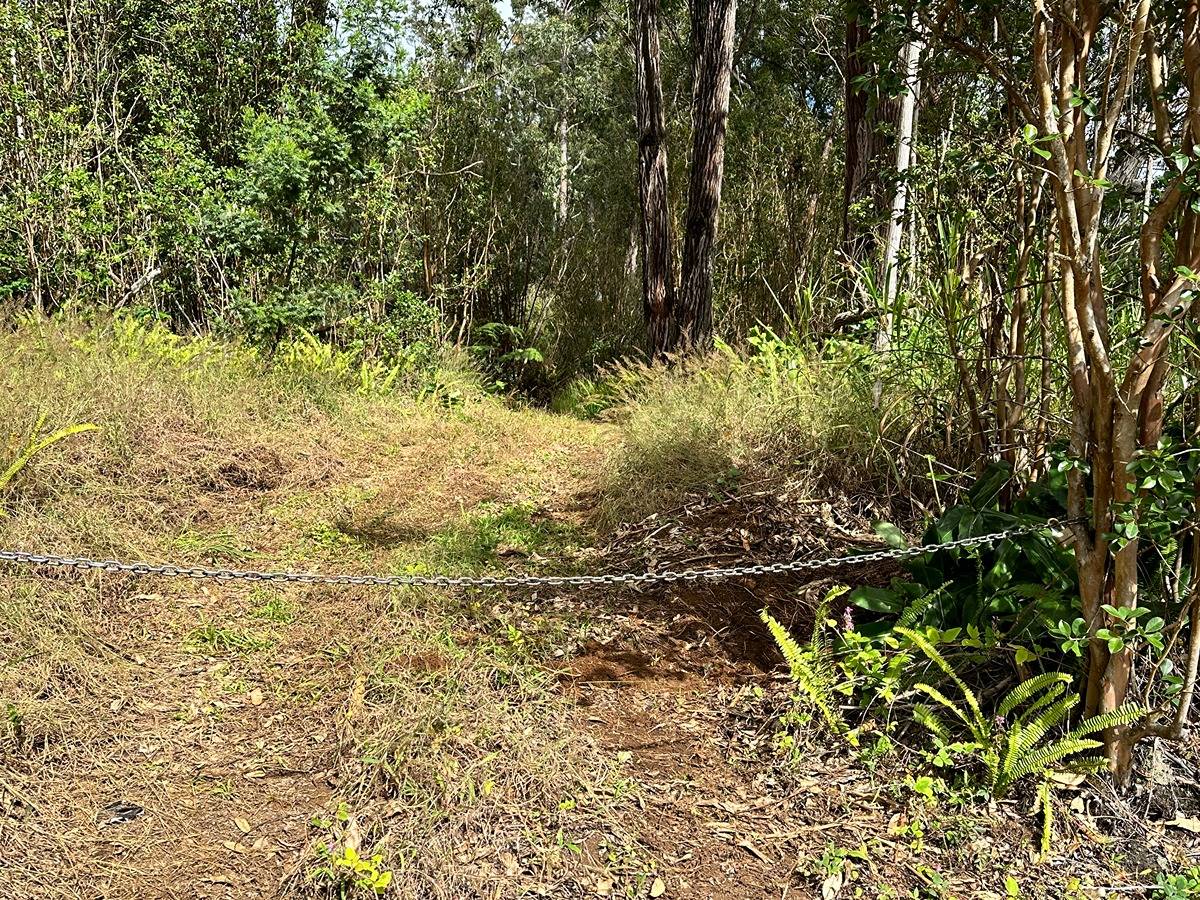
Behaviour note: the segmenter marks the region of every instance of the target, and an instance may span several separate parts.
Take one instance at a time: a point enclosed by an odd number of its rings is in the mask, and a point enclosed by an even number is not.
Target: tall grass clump
[[[911,420],[916,397],[895,395],[879,410],[872,403],[873,373],[861,346],[841,343],[815,348],[787,341],[766,330],[752,334],[747,353],[721,345],[709,356],[646,369],[610,412],[623,428],[623,441],[610,458],[602,477],[602,519],[607,525],[671,507],[692,492],[779,478],[801,478],[814,483],[832,481],[847,489],[887,480],[896,467],[891,450],[903,440],[903,430]]]

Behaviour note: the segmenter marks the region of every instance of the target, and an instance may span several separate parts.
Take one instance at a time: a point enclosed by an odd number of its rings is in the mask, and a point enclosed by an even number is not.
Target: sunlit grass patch
[[[276,644],[277,638],[273,633],[247,629],[231,625],[219,625],[211,623],[204,623],[189,632],[185,640],[185,646],[194,652],[247,654],[268,649]]]
[[[550,556],[558,556],[580,544],[584,537],[578,528],[560,523],[538,512],[533,506],[521,504],[509,506],[488,504],[466,515],[434,535],[430,543],[429,554],[435,565],[458,571],[477,571],[497,564],[506,556],[544,559]]]

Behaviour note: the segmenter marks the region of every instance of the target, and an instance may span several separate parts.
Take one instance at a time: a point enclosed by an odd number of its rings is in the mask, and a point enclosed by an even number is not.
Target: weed
[[[262,620],[284,624],[293,622],[297,612],[296,605],[280,594],[264,590],[258,589],[251,594],[251,599],[257,601],[252,611],[254,617]]]
[[[1158,874],[1155,885],[1151,891],[1151,897],[1155,900],[1197,900],[1200,896],[1200,865],[1172,874],[1163,872]]]
[[[74,435],[97,430],[98,426],[88,423],[74,425],[62,428],[45,435],[42,434],[47,415],[43,412],[38,418],[28,437],[21,444],[14,446],[15,452],[11,463],[0,472],[0,493],[4,492],[14,480],[38,454],[52,446]],[[0,516],[5,516],[4,510],[0,507]]]
[[[376,854],[368,858],[361,856],[355,847],[347,846],[338,849],[319,844],[318,853],[325,862],[309,870],[308,877],[310,881],[327,887],[339,900],[351,898],[361,894],[383,895],[392,882],[393,874],[383,866],[383,855]]]
[[[182,531],[171,543],[172,549],[188,556],[206,560],[224,560],[234,562],[243,562],[259,556],[251,549],[246,547],[233,530],[224,529],[215,532],[207,533],[192,531]]]
[[[871,860],[865,845],[858,848],[848,848],[829,843],[820,856],[811,862],[808,868],[810,873],[820,880],[821,897],[837,897],[845,886],[859,879],[863,866],[870,866]]]
[[[276,637],[242,629],[205,623],[191,631],[184,642],[192,649],[217,653],[251,653],[267,649],[275,644]]]

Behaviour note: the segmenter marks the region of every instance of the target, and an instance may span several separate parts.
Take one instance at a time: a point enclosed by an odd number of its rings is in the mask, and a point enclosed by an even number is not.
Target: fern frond
[[[1066,738],[1052,743],[1041,749],[1022,758],[1008,772],[1002,773],[1005,787],[1024,777],[1040,770],[1048,768],[1068,756],[1103,747],[1101,742],[1092,739]]]
[[[940,718],[929,705],[921,703],[914,706],[912,715],[915,721],[927,728],[935,737],[944,743],[948,743],[950,739],[948,730]]]
[[[827,682],[814,664],[822,658],[800,646],[781,624],[764,609],[759,615],[766,625],[789,666],[792,680],[817,710],[831,730],[848,740],[853,746],[857,746],[858,741],[837,709]]]
[[[1067,737],[1081,737],[1103,731],[1112,728],[1130,724],[1148,715],[1151,711],[1146,707],[1135,704],[1127,704],[1115,710],[1088,718],[1080,722],[1078,726],[1068,733]]]
[[[1029,704],[1014,721],[1023,725],[1033,719],[1046,707],[1057,700],[1065,692],[1065,684],[1058,684],[1053,686],[1035,701]]]
[[[1050,730],[1064,721],[1080,699],[1073,695],[1060,699],[1041,711],[1030,721],[1019,726],[1019,732],[1016,738],[1014,759],[1019,759],[1032,750]]]
[[[917,624],[928,608],[936,601],[943,598],[948,583],[942,585],[935,589],[927,592],[914,600],[901,614],[897,620],[897,626],[903,628],[910,628]]]
[[[1018,685],[1006,695],[997,708],[997,714],[1007,718],[1015,708],[1029,700],[1037,694],[1052,688],[1056,684],[1064,685],[1070,683],[1072,677],[1064,673],[1052,672],[1032,677]]]
[[[804,650],[785,628],[764,608],[760,613],[760,618],[768,628],[777,646],[791,670],[793,679],[797,678],[798,668],[807,667],[803,659]]]
[[[1081,774],[1097,772],[1102,770],[1108,767],[1109,763],[1106,758],[1097,756],[1088,756],[1070,760],[1060,768],[1065,771]]]
[[[953,713],[957,717],[971,730],[974,737],[982,743],[984,738],[975,732],[975,724],[967,713],[962,708],[947,697],[938,689],[926,683],[921,682],[914,685],[913,689],[923,693]]]
[[[819,604],[814,614],[813,627],[809,643],[809,650],[815,654],[823,654],[827,650],[825,630],[825,624],[828,619],[832,599],[839,595],[832,591]]]
[[[940,669],[956,684],[975,719],[974,724],[964,718],[978,739],[982,741],[982,736],[988,730],[976,695],[955,671],[941,653],[921,634],[913,629],[897,626],[894,630],[908,638]]]

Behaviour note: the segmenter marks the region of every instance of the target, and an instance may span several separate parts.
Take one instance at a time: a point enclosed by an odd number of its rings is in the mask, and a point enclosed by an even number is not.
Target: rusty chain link
[[[836,556],[722,568],[635,572],[631,573],[565,576],[545,575],[483,576],[325,574],[306,572],[240,570],[105,560],[0,549],[0,562],[31,567],[49,567],[139,575],[232,581],[392,587],[418,586],[423,587],[577,587],[595,585],[635,585],[705,580],[714,581],[747,576],[780,575],[891,560],[904,560],[939,551],[977,547],[1044,530],[1058,530],[1082,520],[1052,518],[1043,523],[1020,526],[998,532],[939,543],[876,551],[848,556]]]

